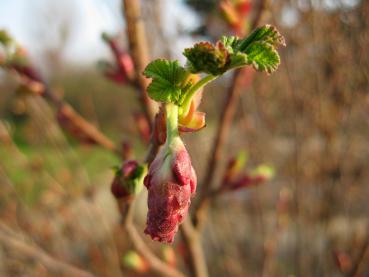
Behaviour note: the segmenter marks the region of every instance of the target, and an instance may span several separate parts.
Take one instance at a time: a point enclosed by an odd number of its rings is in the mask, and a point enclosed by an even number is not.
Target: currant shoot
[[[153,240],[168,243],[172,242],[180,224],[187,215],[191,200],[195,193],[197,182],[196,174],[191,162],[190,157],[180,136],[180,132],[192,132],[197,131],[205,127],[205,113],[197,111],[202,97],[202,90],[205,85],[219,77],[226,72],[236,68],[251,66],[256,70],[270,74],[275,71],[280,63],[280,58],[276,47],[285,44],[284,38],[274,26],[266,25],[254,30],[246,39],[233,36],[229,37],[224,36],[214,44],[207,42],[200,42],[191,47],[184,50],[183,54],[187,59],[187,63],[184,67],[177,61],[172,61],[161,59],[155,60],[146,66],[143,74],[152,81],[147,89],[149,96],[154,100],[162,104],[155,125],[157,142],[160,146],[158,153],[149,168],[148,174],[145,178],[144,183],[148,190],[148,208],[147,225],[145,233],[150,235]]]

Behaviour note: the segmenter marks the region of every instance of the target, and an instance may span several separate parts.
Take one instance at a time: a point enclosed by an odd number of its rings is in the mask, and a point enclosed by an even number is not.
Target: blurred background
[[[203,243],[211,276],[354,276],[369,276],[369,185],[369,54],[369,0],[274,0],[269,1],[261,22],[275,25],[286,38],[287,47],[280,50],[281,66],[271,77],[258,72],[250,85],[243,89],[224,157],[216,175],[221,179],[227,160],[245,150],[248,157],[247,169],[263,163],[271,165],[275,171],[275,177],[265,184],[225,195],[216,200],[210,212]],[[18,93],[18,80],[4,70],[0,73],[0,276],[51,276],[38,255],[43,253],[92,272],[98,276],[119,276],[122,267],[125,276],[152,276],[139,261],[119,226],[119,217],[114,200],[110,193],[110,185],[113,175],[112,167],[121,163],[117,157],[106,149],[82,144],[63,132],[55,120],[54,109],[43,98]],[[32,0],[0,0],[0,29],[5,29],[25,48],[32,61],[53,89],[74,107],[82,115],[101,129],[116,143],[131,145],[135,156],[139,158],[144,156],[146,145],[141,141],[134,115],[140,111],[136,91],[131,87],[117,84],[106,79],[99,68],[100,60],[113,61],[113,55],[101,38],[102,31],[118,36],[121,47],[128,48],[121,0]],[[232,33],[216,0],[142,0],[143,16],[146,25],[151,57],[178,59],[183,63],[182,50],[201,40],[213,41],[221,35]],[[207,126],[204,130],[184,137],[200,180],[204,175],[209,151],[230,77],[226,75],[207,87],[201,109],[207,113]],[[174,250],[177,262],[181,267],[181,245],[176,242],[172,248],[150,243],[165,260]],[[146,195],[142,194],[136,211],[139,231],[143,231],[146,212]],[[27,245],[39,250],[34,258],[27,254]],[[117,244],[125,249],[125,253],[117,253]]]

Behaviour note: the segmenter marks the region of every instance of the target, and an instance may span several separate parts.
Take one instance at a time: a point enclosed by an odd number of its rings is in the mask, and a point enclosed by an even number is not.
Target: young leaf
[[[190,74],[184,67],[180,66],[178,61],[169,61],[167,60],[159,59],[152,62],[146,67],[144,71],[144,75],[149,78],[152,78],[152,81],[148,88],[148,94],[153,100],[161,102],[170,103],[180,104],[181,101],[186,88],[183,88],[183,82],[187,77]]]
[[[228,42],[229,47],[233,47],[234,54],[231,57],[231,61],[230,68],[240,67],[246,65],[252,65],[256,70],[271,73],[276,70],[280,62],[280,58],[276,48],[280,45],[286,45],[283,37],[274,26],[269,25],[265,25],[253,31],[249,36],[242,40],[237,40],[231,38],[223,38],[223,40]],[[242,52],[245,56],[240,55]]]
[[[247,50],[247,54],[248,62],[251,62],[254,68],[259,71],[264,71],[270,74],[275,71],[280,63],[280,58],[277,52],[274,47],[269,44],[265,42],[255,42],[250,45]]]
[[[228,37],[224,36],[214,45],[207,42],[196,43],[194,47],[185,49],[184,54],[187,57],[190,70],[196,73],[201,72],[211,74],[215,76],[220,75],[228,70],[248,65],[252,65],[256,70],[271,73],[278,67],[280,60],[278,53],[275,49],[280,45],[286,45],[283,37],[274,26],[266,25],[257,29],[244,39],[233,36]]]
[[[230,60],[230,68],[235,68],[244,66],[250,64],[249,61],[248,55],[244,53],[240,52],[238,52],[236,53],[231,55]]]
[[[285,46],[285,42],[284,38],[274,26],[270,25],[266,25],[256,29],[247,37],[243,40],[238,43],[237,48],[236,50],[239,51],[243,52],[247,52],[247,48],[253,43],[258,42],[265,42],[275,47],[281,45]]]
[[[237,37],[236,36],[232,36],[226,37],[228,36],[222,36],[220,40],[228,51],[230,53],[234,53],[234,51],[237,47],[241,40]]]
[[[214,45],[208,42],[201,42],[194,45],[194,47],[185,49],[183,55],[187,58],[189,67],[192,73],[197,73],[202,72],[214,75],[219,75],[223,73],[227,70],[227,64],[229,60],[229,53],[223,43],[219,41],[216,45]]]

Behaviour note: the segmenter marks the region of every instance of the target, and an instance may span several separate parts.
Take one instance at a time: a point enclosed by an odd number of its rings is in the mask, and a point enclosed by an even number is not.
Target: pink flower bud
[[[103,39],[109,46],[114,55],[116,62],[118,73],[120,73],[120,78],[124,78],[125,81],[132,81],[134,78],[135,73],[134,70],[134,66],[133,61],[130,55],[124,51],[119,47],[117,38],[115,38],[111,36],[106,33],[103,33],[102,36]]]
[[[146,165],[140,165],[134,160],[126,160],[123,164],[116,172],[115,176],[111,185],[111,191],[114,196],[118,199],[122,199],[131,200],[135,194],[139,193],[143,186],[143,179],[147,172]]]
[[[150,166],[148,175],[146,177],[144,183],[147,188],[149,193],[148,198],[148,209],[147,226],[145,233],[150,235],[152,239],[162,242],[171,243],[178,228],[179,224],[183,221],[187,214],[191,199],[195,192],[197,181],[196,175],[191,163],[190,157],[180,137],[175,137],[170,145],[164,145],[159,151],[156,157]]]
[[[129,197],[131,194],[128,187],[125,183],[127,179],[131,176],[138,166],[137,162],[133,160],[127,160],[129,161],[124,162],[123,166],[118,170],[114,179],[111,185],[111,191],[113,195],[117,198],[122,198]]]

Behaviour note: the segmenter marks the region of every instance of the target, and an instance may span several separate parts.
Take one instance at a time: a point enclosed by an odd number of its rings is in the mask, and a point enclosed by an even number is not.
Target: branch
[[[63,128],[72,133],[77,137],[81,139],[82,138],[88,141],[99,145],[117,154],[117,149],[113,141],[112,141],[95,126],[89,122],[85,119],[72,108],[68,103],[63,100],[56,97],[54,93],[48,88],[46,83],[43,82],[44,90],[41,94],[45,99],[50,101],[58,110],[58,114],[59,124],[61,124]]]
[[[180,228],[183,238],[185,244],[190,257],[189,264],[190,262],[190,269],[193,276],[200,277],[205,277],[209,276],[205,257],[201,243],[200,235],[199,230],[195,229],[189,217],[181,224]]]
[[[133,223],[133,219],[134,201],[126,207],[125,211],[122,212],[122,216],[124,219],[123,225],[129,236],[132,242],[134,247],[139,254],[149,263],[151,269],[156,272],[164,276],[177,277],[186,277],[181,272],[170,266],[157,257],[151,250],[144,241],[135,227]]]
[[[358,254],[353,263],[353,265],[349,272],[344,276],[350,277],[359,276],[360,267],[365,263],[365,256],[369,249],[369,233],[368,233],[365,238],[363,243],[359,249],[358,252]]]
[[[209,158],[208,166],[205,177],[202,183],[201,189],[199,196],[198,204],[195,208],[194,223],[196,228],[202,229],[201,228],[205,219],[209,200],[208,196],[213,184],[216,170],[219,162],[222,158],[222,154],[225,142],[228,138],[230,127],[231,127],[242,84],[244,82],[245,74],[249,74],[248,85],[250,85],[252,81],[253,72],[247,72],[248,68],[240,68],[234,73],[232,81],[227,93],[226,99],[222,111],[215,139],[211,151],[211,155]],[[266,6],[266,0],[260,0],[257,9],[255,17],[251,24],[252,30],[259,24]]]
[[[265,10],[266,10],[268,3],[271,0],[259,0],[256,8],[256,12],[253,20],[251,26],[251,30],[255,29],[259,24],[262,19]]]
[[[71,132],[74,132],[74,135],[91,143],[97,144],[113,152],[118,153],[115,144],[96,127],[85,119],[79,114],[66,102],[60,98],[49,88],[47,83],[42,78],[34,76],[21,68],[15,66],[13,67],[5,67],[10,73],[18,73],[20,82],[25,87],[27,91],[43,97],[55,107],[58,111],[59,123],[63,125],[64,128]],[[39,76],[38,72],[31,63],[29,66],[25,67],[28,71],[32,71]]]
[[[126,199],[116,199],[121,217],[123,226],[132,242],[135,249],[149,264],[151,269],[156,272],[160,274],[165,276],[176,277],[186,277],[181,272],[170,266],[157,257],[148,246],[142,238],[134,225],[133,218],[135,199],[129,202],[126,202]],[[153,137],[149,150],[145,159],[146,163],[150,164],[154,158],[158,150],[158,144]]]
[[[145,78],[142,73],[149,61],[146,38],[140,10],[140,1],[134,0],[123,0],[124,11],[124,15],[127,25],[127,32],[129,43],[130,52],[134,63],[137,85],[141,92],[141,105],[148,122],[153,122],[155,116],[155,112],[156,103],[149,98],[146,90],[149,83],[148,79]],[[134,199],[129,203],[123,203],[117,198],[117,202],[123,223],[123,227],[124,227],[137,252],[148,262],[152,270],[164,276],[179,277],[186,277],[182,273],[168,265],[156,256],[146,244],[135,227],[133,221]],[[158,149],[158,144],[153,137],[152,142],[145,160],[149,165],[154,158]]]
[[[96,143],[107,149],[112,151],[115,152],[116,150],[114,143],[102,133],[93,125],[87,121],[79,114],[68,104],[66,103],[61,104],[59,111],[60,111],[63,115],[68,117],[68,119],[72,121],[75,128],[79,130],[83,130],[84,135],[91,139]]]
[[[40,248],[36,246],[31,246],[20,240],[12,237],[1,229],[0,230],[0,242],[8,248],[13,249],[18,253],[23,255],[35,262],[39,262],[43,264],[46,268],[54,274],[58,276],[62,275],[63,276],[88,277],[95,276],[91,273],[83,270],[61,261],[54,258],[49,255]]]
[[[140,2],[139,0],[123,0],[124,12],[124,16],[126,20],[127,26],[127,32],[129,43],[130,53],[132,57],[135,68],[136,78],[137,84],[141,92],[141,104],[146,117],[149,122],[153,122],[154,117],[156,112],[156,103],[152,100],[149,97],[146,90],[149,83],[148,79],[144,77],[142,73],[149,62],[149,57],[147,48],[147,44],[143,21],[142,22]]]
[[[199,196],[198,204],[195,208],[195,226],[197,227],[204,219],[206,212],[211,188],[214,181],[215,173],[219,162],[222,158],[222,154],[225,142],[228,139],[229,131],[231,127],[236,107],[241,90],[241,85],[244,81],[243,79],[247,69],[240,69],[235,72],[231,84],[228,90],[224,106],[222,110],[221,116],[216,135],[211,151],[211,157],[210,155],[208,166],[204,180],[203,180]],[[248,73],[253,74],[250,70]]]

